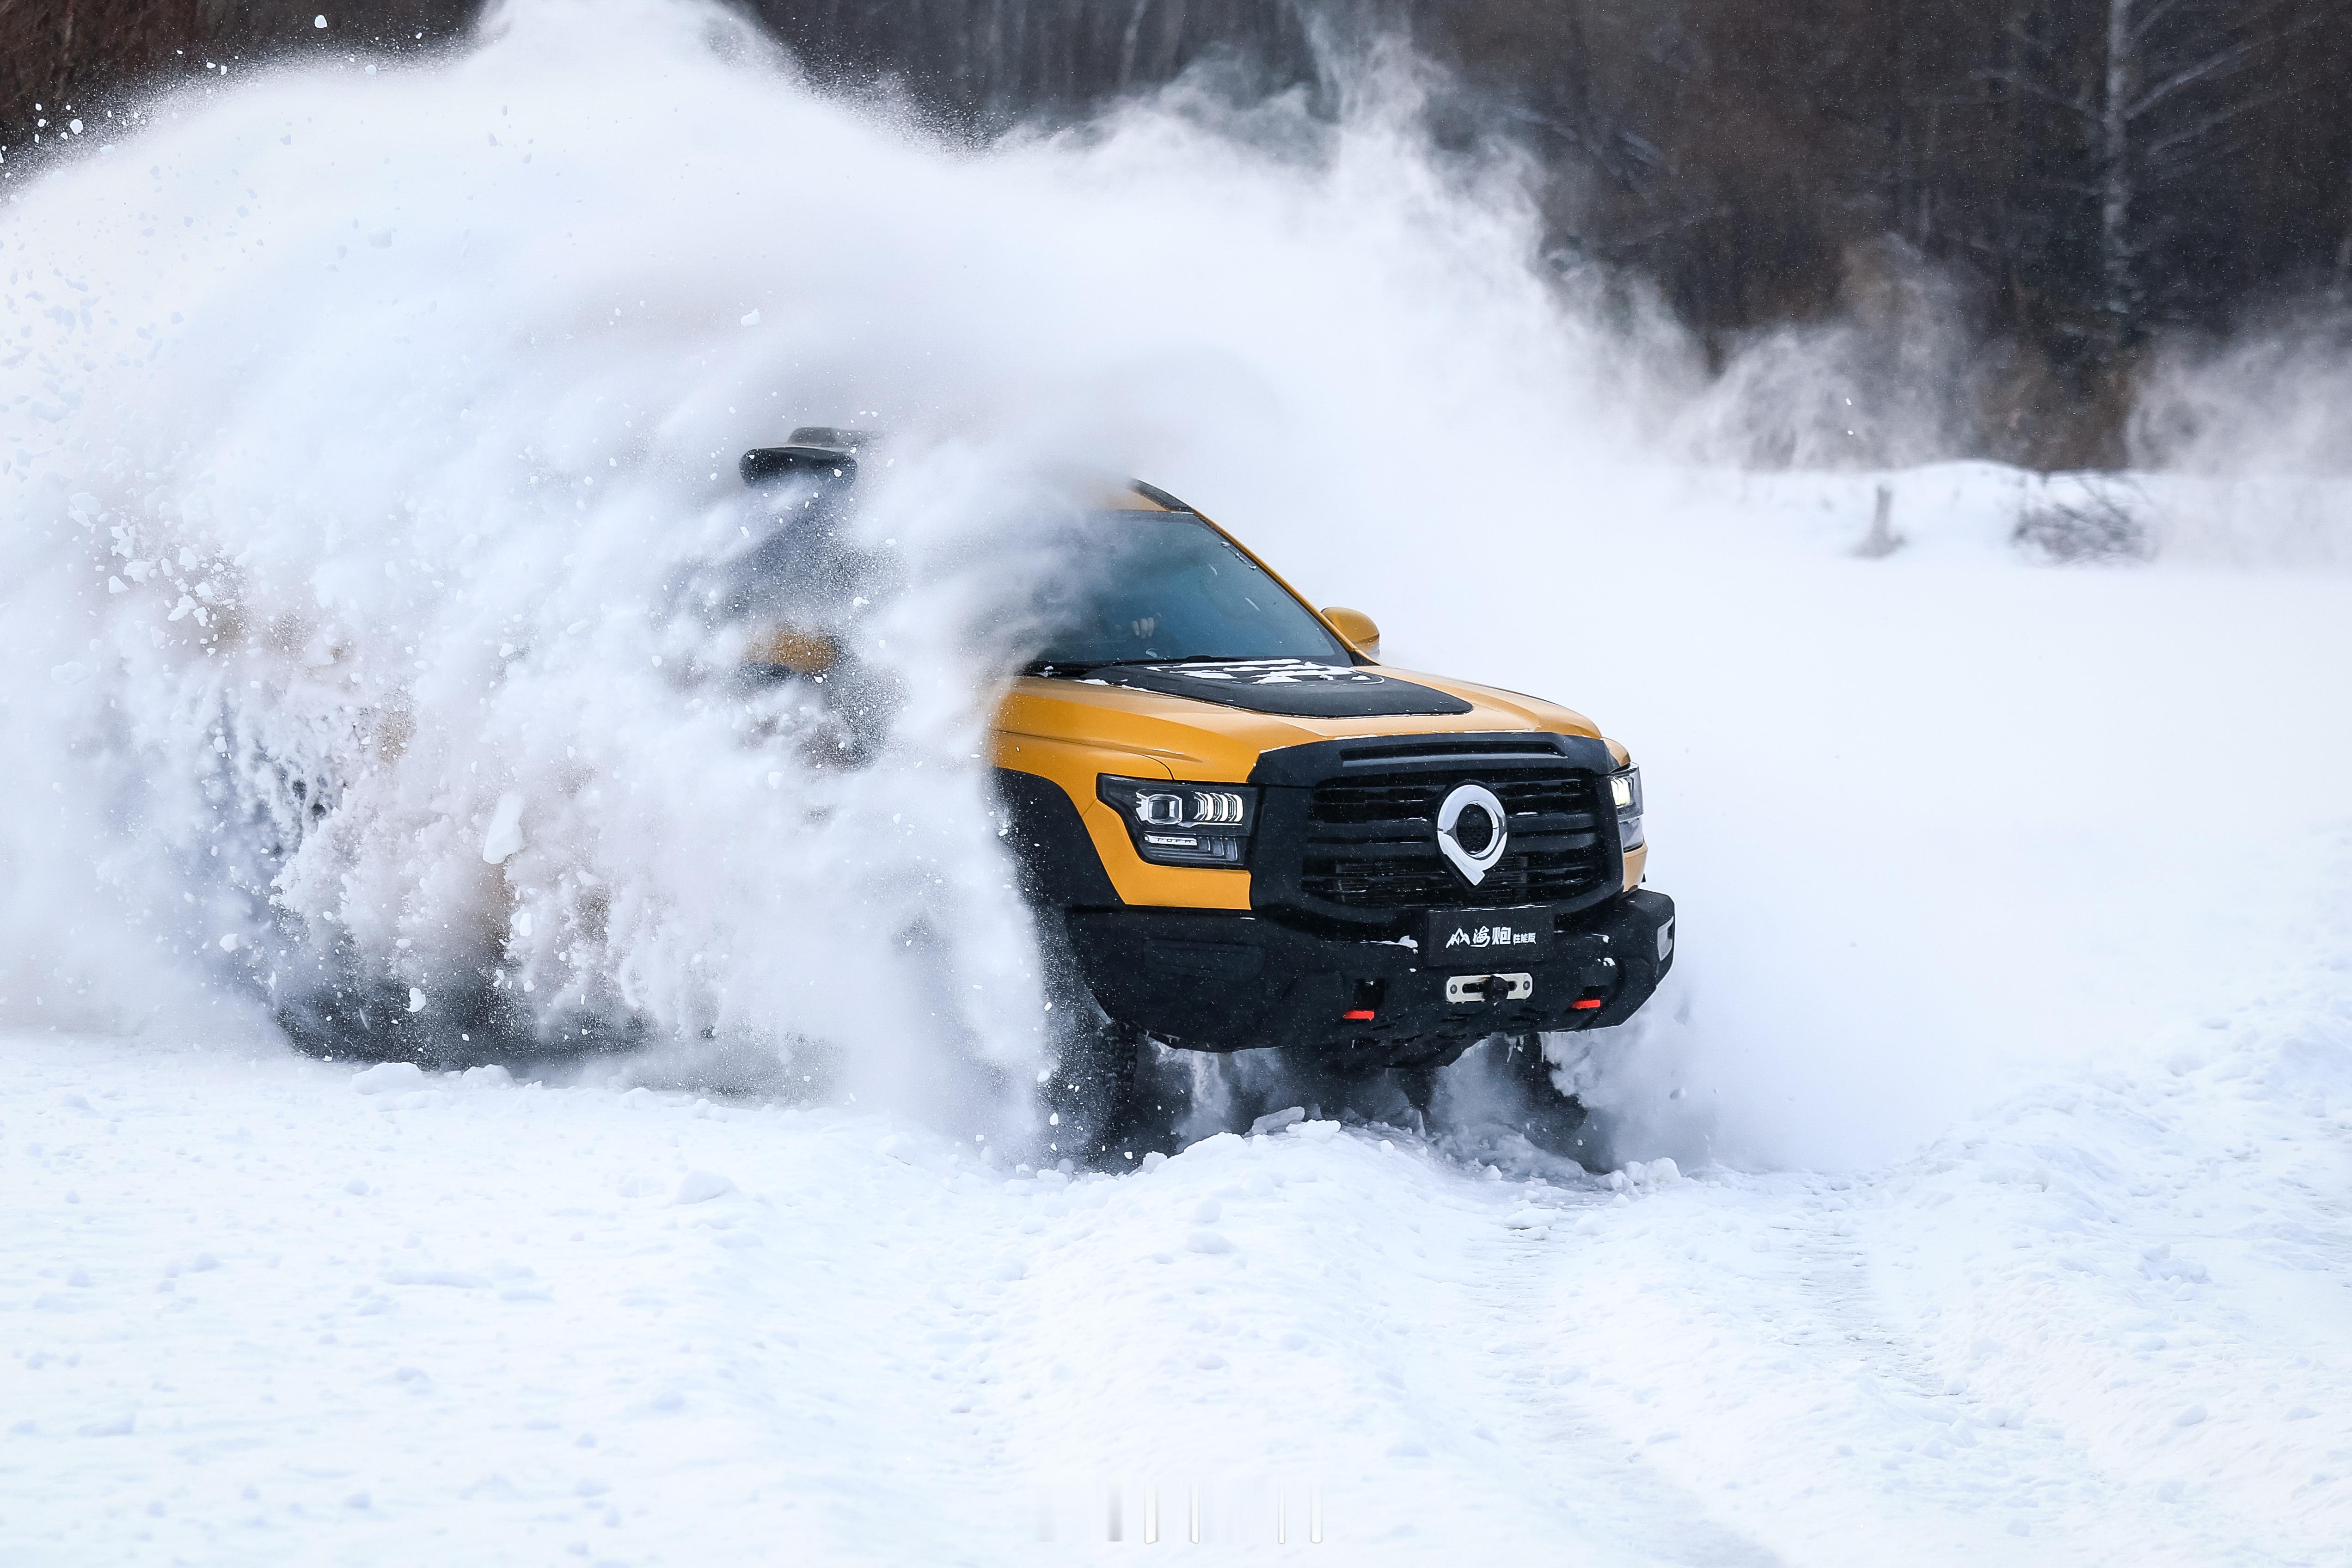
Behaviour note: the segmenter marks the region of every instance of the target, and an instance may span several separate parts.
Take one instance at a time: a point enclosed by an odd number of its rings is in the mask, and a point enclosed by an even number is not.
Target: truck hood
[[[1237,782],[1246,778],[1262,752],[1285,747],[1340,739],[1473,733],[1544,732],[1601,738],[1599,728],[1579,712],[1538,699],[1439,676],[1377,665],[1376,671],[1443,691],[1472,704],[1469,711],[1459,714],[1314,718],[1250,712],[1203,700],[1069,679],[1021,678],[1013,682],[995,720],[999,733],[1107,747],[1156,759],[1180,779]]]

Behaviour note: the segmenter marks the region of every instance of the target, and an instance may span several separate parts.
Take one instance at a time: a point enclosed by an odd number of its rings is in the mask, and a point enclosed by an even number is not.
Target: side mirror
[[[739,462],[739,471],[747,486],[756,489],[791,476],[804,475],[823,482],[838,481],[845,486],[855,481],[858,463],[848,452],[806,445],[748,450]]]
[[[1358,652],[1376,660],[1380,654],[1381,634],[1378,626],[1371,617],[1358,610],[1340,606],[1327,606],[1320,612],[1325,618]]]
[[[832,639],[820,632],[805,630],[784,625],[756,639],[745,657],[748,664],[769,670],[805,676],[820,676],[830,670],[838,658],[838,650]]]

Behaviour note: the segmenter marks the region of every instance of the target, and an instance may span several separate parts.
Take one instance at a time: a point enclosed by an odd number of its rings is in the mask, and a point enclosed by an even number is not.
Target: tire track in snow
[[[1784,1560],[1732,1524],[1696,1489],[1663,1473],[1651,1462],[1645,1440],[1606,1420],[1577,1394],[1587,1370],[1571,1353],[1573,1329],[1554,1315],[1549,1289],[1555,1247],[1535,1213],[1541,1208],[1564,1215],[1591,1203],[1586,1194],[1556,1186],[1527,1194],[1527,1206],[1507,1220],[1502,1235],[1484,1245],[1488,1267],[1472,1291],[1482,1310],[1498,1409],[1511,1411],[1510,1423],[1526,1441],[1517,1447],[1530,1458],[1520,1465],[1558,1493],[1599,1485],[1650,1520],[1643,1542],[1657,1563],[1701,1564],[1713,1568],[1776,1568]]]
[[[1760,1542],[1796,1562],[2272,1562],[2320,1561],[2352,1513],[2344,1407],[2352,1387],[2342,1251],[2316,1310],[2271,1311],[2328,1254],[2325,1165],[2345,1173],[2341,1137],[2315,1139],[2307,1126],[2208,1127],[2212,1142],[2241,1151],[2266,1142],[2286,1167],[2272,1178],[2223,1171],[2181,1123],[2146,1114],[2144,1087],[2127,1082],[2109,1094],[2049,1090],[1871,1178],[1714,1173],[1589,1202],[1566,1194],[1548,1228],[1547,1316],[1583,1327],[1592,1398],[1608,1420],[1675,1434],[1653,1451],[1669,1478],[1745,1495],[1733,1510]],[[2231,1247],[2245,1268],[2233,1283],[2207,1268],[2224,1236],[2250,1232],[2291,1255],[2283,1271],[2256,1247]],[[2265,1089],[2252,1098],[2274,1112],[2284,1096]],[[2221,1110],[2200,1091],[2185,1102]]]
[[[1132,1179],[1039,1186],[1023,1200],[1051,1205],[1006,1300],[1005,1337],[1046,1352],[1025,1386],[1036,1396],[1023,1420],[1028,1475],[1061,1478],[1066,1495],[1100,1510],[1110,1484],[1135,1500],[1157,1485],[1164,1510],[1193,1492],[1320,1498],[1327,1543],[1359,1560],[1423,1560],[1433,1549],[1509,1562],[1542,1542],[1572,1543],[1581,1561],[1615,1563],[1768,1563],[1774,1561],[1713,1520],[1689,1489],[1654,1472],[1576,1405],[1574,1393],[1540,1381],[1544,1322],[1528,1315],[1530,1257],[1501,1223],[1514,1193],[1402,1134],[1310,1123],[1282,1135],[1213,1138]],[[1233,1540],[1275,1544],[1270,1511]]]
[[[1916,1464],[1947,1462],[1978,1444],[1963,1410],[1941,1409],[1933,1358],[1877,1309],[1870,1258],[1854,1237],[1845,1194],[1811,1181],[1764,1177],[1759,1193],[1727,1178],[1689,1181],[1573,1205],[1548,1244],[1556,1250],[1537,1291],[1550,1321],[1583,1324],[1579,1386],[1666,1478],[1714,1500],[1713,1510],[1737,1518],[1759,1555],[1799,1562],[1881,1562],[1888,1551],[1937,1561],[1931,1541],[1953,1542],[1952,1557],[2016,1548],[2006,1521],[1975,1518],[1992,1485],[1982,1474],[1949,1483],[1908,1473]]]

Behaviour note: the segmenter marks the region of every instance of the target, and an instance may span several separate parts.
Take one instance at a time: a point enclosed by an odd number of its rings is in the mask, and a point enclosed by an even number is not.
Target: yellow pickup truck
[[[997,711],[993,762],[1007,838],[1019,858],[1055,983],[1063,1057],[1056,1070],[1055,1147],[1083,1159],[1131,1151],[1152,1062],[1173,1051],[1273,1050],[1328,1079],[1391,1074],[1415,1109],[1426,1110],[1433,1073],[1481,1040],[1622,1024],[1652,995],[1675,956],[1674,903],[1641,887],[1646,858],[1641,776],[1624,748],[1578,712],[1535,698],[1382,665],[1374,622],[1354,609],[1313,607],[1240,542],[1167,491],[1132,481],[1058,534],[1055,569],[1039,588],[1029,656]],[[798,473],[845,490],[866,436],[814,426],[743,459],[746,481],[761,487]],[[818,641],[789,626],[774,633],[769,661],[781,674],[810,670]]]

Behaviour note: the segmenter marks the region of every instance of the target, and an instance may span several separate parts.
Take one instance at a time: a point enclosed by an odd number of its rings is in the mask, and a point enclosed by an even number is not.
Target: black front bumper
[[[1220,1052],[1278,1046],[1343,1054],[1372,1065],[1449,1059],[1489,1035],[1574,1030],[1621,1024],[1647,1001],[1673,963],[1675,908],[1664,895],[1635,889],[1562,918],[1544,960],[1495,960],[1495,968],[1522,978],[1477,983],[1460,970],[1425,965],[1418,950],[1402,942],[1318,935],[1257,914],[1126,908],[1065,910],[1073,952],[1096,998],[1110,1016],[1172,1045]]]

